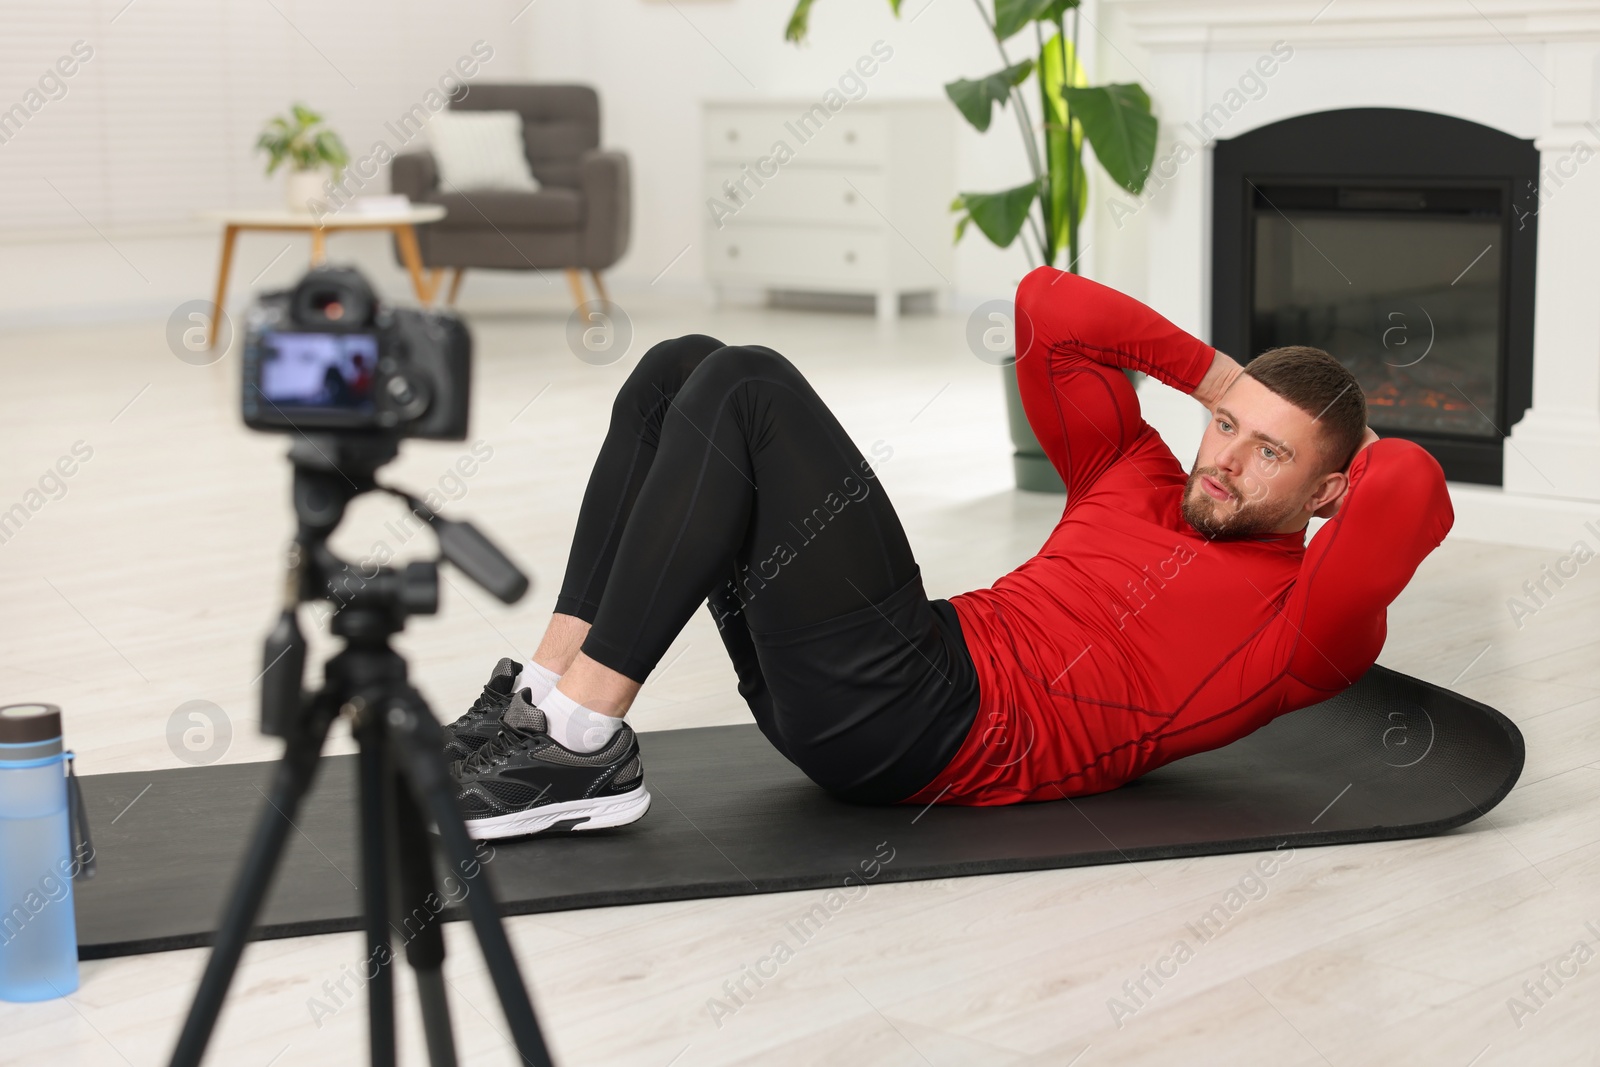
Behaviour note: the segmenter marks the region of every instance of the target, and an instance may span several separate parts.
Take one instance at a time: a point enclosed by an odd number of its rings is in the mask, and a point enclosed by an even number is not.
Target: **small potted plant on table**
[[[289,164],[285,186],[285,199],[289,210],[307,214],[320,204],[325,205],[324,182],[330,178],[337,185],[349,160],[347,149],[338,134],[325,126],[323,116],[299,103],[294,103],[288,114],[274,116],[266,122],[255,147],[268,155],[267,175],[272,175],[284,162]]]

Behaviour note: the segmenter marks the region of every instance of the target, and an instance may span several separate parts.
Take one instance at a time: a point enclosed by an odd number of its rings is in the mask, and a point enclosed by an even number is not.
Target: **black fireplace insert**
[[[1534,281],[1539,155],[1532,142],[1450,116],[1396,109],[1347,109],[1292,118],[1216,144],[1214,156],[1213,277],[1213,345],[1245,361],[1274,346],[1304,344],[1326,349],[1353,371],[1366,396],[1371,424],[1380,435],[1414,439],[1438,459],[1450,480],[1501,485],[1503,437],[1531,404]]]

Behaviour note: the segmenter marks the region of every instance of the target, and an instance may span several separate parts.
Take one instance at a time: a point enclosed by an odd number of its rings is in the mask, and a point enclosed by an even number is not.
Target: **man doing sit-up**
[[[1068,488],[1064,513],[1037,554],[986,589],[930,600],[906,536],[876,472],[795,367],[772,349],[688,335],[651,347],[622,386],[583,500],[556,612],[529,662],[502,659],[475,705],[447,729],[461,803],[474,835],[490,837],[613,826],[639,819],[650,803],[636,739],[622,719],[643,683],[699,604],[708,603],[758,726],[776,748],[823,789],[850,802],[989,805],[1051,800],[1110,790],[1172,760],[1228,744],[1283,714],[1338,694],[1372,666],[1385,640],[1385,611],[1454,520],[1440,466],[1416,444],[1371,433],[1361,390],[1349,372],[1324,351],[1300,347],[1270,350],[1244,368],[1123,293],[1044,266],[1029,273],[1016,291],[1017,376],[1029,423]],[[1212,415],[1189,474],[1146,422],[1124,369],[1137,370],[1193,395]],[[1313,515],[1329,519],[1307,545],[1306,526]]]

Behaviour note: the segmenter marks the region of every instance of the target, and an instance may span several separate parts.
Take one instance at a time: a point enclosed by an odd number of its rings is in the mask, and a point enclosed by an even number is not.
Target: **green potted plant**
[[[1136,83],[1089,85],[1078,60],[1079,0],[972,0],[1003,62],[1000,70],[974,80],[960,79],[946,84],[945,92],[967,121],[980,132],[988,131],[996,107],[1012,106],[1032,176],[1020,186],[992,193],[959,192],[950,208],[958,214],[954,236],[958,242],[970,224],[1000,248],[1019,240],[1031,263],[1076,271],[1080,257],[1079,230],[1088,202],[1088,177],[1082,156],[1083,139],[1087,138],[1102,169],[1119,185],[1135,195],[1142,192],[1153,161],[1158,127],[1146,91]],[[1065,488],[1040,448],[1023,413],[1012,363],[1003,369],[1018,488],[1062,492]],[[785,30],[786,39],[797,44],[806,38],[813,0],[798,0]],[[1013,63],[1006,44],[1031,28],[1033,53]],[[1041,120],[1035,123],[1022,88],[1032,78],[1037,92]],[[898,16],[901,0],[888,0]]]
[[[324,183],[329,172],[334,185],[338,183],[349,160],[347,149],[337,133],[323,125],[323,116],[296,102],[287,114],[274,116],[267,121],[255,147],[269,156],[266,172],[270,177],[282,164],[289,163],[285,188],[286,204],[291,211],[310,212],[316,204],[325,203]]]

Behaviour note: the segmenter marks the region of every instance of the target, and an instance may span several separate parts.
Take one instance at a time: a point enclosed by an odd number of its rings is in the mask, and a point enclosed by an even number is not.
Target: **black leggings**
[[[642,683],[702,601],[708,604],[739,676],[741,692],[768,738],[817,783],[851,800],[898,801],[920,789],[955,755],[976,714],[976,679],[954,612],[945,600],[928,601],[906,535],[874,470],[800,372],[786,358],[763,346],[727,346],[702,334],[657,343],[642,358],[615,398],[609,430],[586,489],[556,610],[593,623],[581,650],[598,662]]]

